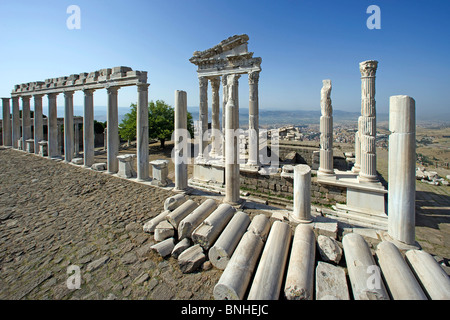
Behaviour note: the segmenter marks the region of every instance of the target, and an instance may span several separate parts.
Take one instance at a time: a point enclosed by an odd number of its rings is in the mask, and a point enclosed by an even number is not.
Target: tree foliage
[[[163,101],[163,100],[149,101],[149,138],[159,140],[163,149],[165,145],[165,141],[170,141],[174,128],[174,108]],[[136,138],[137,104],[131,104],[130,108],[131,108],[130,112],[126,114],[119,126],[119,133],[122,138],[130,141]],[[188,125],[188,130],[193,138],[193,121],[192,116],[188,111],[187,115]]]

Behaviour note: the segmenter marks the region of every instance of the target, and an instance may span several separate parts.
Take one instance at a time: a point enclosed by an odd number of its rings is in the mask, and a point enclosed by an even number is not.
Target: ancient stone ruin
[[[10,98],[3,98],[3,145],[8,147],[43,156],[47,153],[50,159],[58,158],[56,96],[62,92],[65,98],[64,135],[64,160],[94,170],[105,171],[120,178],[147,182],[148,188],[164,188],[177,192],[165,200],[164,211],[146,222],[142,229],[152,235],[155,243],[151,248],[163,258],[171,257],[177,259],[181,272],[189,273],[213,267],[224,271],[213,291],[215,299],[320,300],[450,299],[450,279],[431,255],[420,249],[415,240],[415,100],[403,95],[390,97],[389,188],[383,187],[376,170],[376,131],[375,76],[379,62],[372,60],[360,62],[361,84],[361,114],[356,135],[354,169],[344,171],[333,168],[333,116],[331,98],[331,80],[323,80],[320,103],[320,150],[317,168],[302,164],[274,168],[283,178],[290,180],[293,206],[283,209],[266,206],[265,202],[241,195],[240,184],[241,172],[250,173],[257,179],[262,176],[270,181],[272,170],[260,163],[261,142],[259,133],[258,86],[261,60],[248,51],[248,35],[239,35],[228,38],[210,49],[195,53],[189,61],[199,67],[200,111],[197,141],[199,152],[195,160],[193,177],[189,180],[187,165],[187,92],[180,90],[175,91],[175,123],[173,161],[175,165],[175,182],[168,181],[167,161],[149,161],[148,134],[148,93],[147,72],[118,67],[14,86]],[[124,86],[138,86],[137,154],[119,155],[117,100],[119,89]],[[94,90],[107,89],[108,96],[107,164],[94,163],[93,120]],[[248,74],[250,94],[249,109],[249,151],[247,161],[240,164],[240,152],[238,81],[242,74]],[[346,204],[337,205],[332,209],[321,209],[311,206],[311,172],[317,170],[318,184],[346,189]],[[84,91],[83,142],[83,161],[74,159],[74,136],[73,95],[76,90]],[[48,141],[43,140],[42,98],[45,94],[49,99],[48,122]],[[208,82],[212,89],[212,131],[208,136]],[[219,113],[220,109],[219,92],[220,82],[223,86],[223,120],[220,128]],[[34,134],[30,131],[30,97],[34,98]],[[19,99],[22,99],[22,130],[20,135]],[[246,209],[260,209],[264,214],[249,214]],[[198,202],[191,198],[191,194],[202,195],[202,201]],[[149,180],[149,163],[153,169],[153,180]],[[277,154],[277,148],[272,139],[271,152]],[[137,173],[133,172],[132,163],[136,157]],[[12,120],[8,117],[12,99]],[[206,189],[217,193],[201,193]],[[356,228],[362,225],[372,228]]]

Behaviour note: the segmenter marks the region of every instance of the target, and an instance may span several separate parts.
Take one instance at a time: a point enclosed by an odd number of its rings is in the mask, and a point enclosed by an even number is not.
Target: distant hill
[[[260,125],[274,125],[272,124],[286,125],[293,124],[291,125],[314,124],[319,124],[319,121],[321,114],[320,110],[316,111],[306,110],[272,110],[260,109],[259,118]],[[347,121],[352,121],[356,123],[361,113],[355,112],[350,112],[338,110],[333,110],[334,122]],[[244,126],[248,125],[248,109],[244,108],[240,108],[240,112],[239,116],[240,120],[240,125]],[[199,111],[198,107],[188,107],[188,111],[193,115],[194,120],[197,120],[199,116]],[[388,121],[388,114],[382,114],[377,114],[377,120],[382,121]],[[211,122],[211,110],[209,110],[208,116]]]

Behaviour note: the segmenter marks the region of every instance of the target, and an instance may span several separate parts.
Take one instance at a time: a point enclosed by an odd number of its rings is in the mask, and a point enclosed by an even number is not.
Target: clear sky
[[[323,79],[331,79],[333,86],[332,95],[333,107],[340,110],[360,112],[360,84],[359,61],[379,60],[376,84],[377,112],[387,113],[390,95],[407,94],[416,99],[417,114],[450,112],[449,81],[450,25],[449,21],[450,1],[444,0],[419,1],[389,0],[307,0],[252,1],[240,0],[159,0],[135,1],[71,0],[11,1],[1,0],[0,7],[1,17],[0,22],[0,97],[8,97],[14,85],[29,82],[117,66],[128,66],[136,70],[148,70],[150,100],[162,99],[173,105],[175,89],[188,91],[188,106],[198,106],[199,97],[196,67],[188,61],[194,51],[208,49],[230,36],[244,33],[249,35],[249,50],[262,59],[262,69],[259,88],[260,108],[316,110],[320,108],[320,91]],[[66,12],[68,5],[78,5],[81,10],[81,30],[69,30],[65,24],[69,16]],[[369,5],[377,5],[381,10],[381,29],[369,30],[365,24],[370,15],[366,11]],[[126,107],[137,99],[136,87],[119,90],[119,107]],[[248,86],[246,77],[240,77],[240,107],[248,106]],[[95,105],[106,106],[106,91],[100,90],[95,93]],[[79,91],[75,96],[75,105],[83,105],[83,95]],[[58,97],[58,106],[63,107],[63,96]]]

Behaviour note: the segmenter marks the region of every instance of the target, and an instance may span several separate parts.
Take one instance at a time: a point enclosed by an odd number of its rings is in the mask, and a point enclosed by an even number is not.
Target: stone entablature
[[[65,76],[56,78],[51,78],[44,81],[38,81],[15,85],[11,93],[12,97],[18,96],[42,94],[61,93],[67,91],[71,91],[93,89],[101,89],[111,87],[120,87],[138,85],[147,83],[147,71],[134,71],[128,67],[121,66],[119,67],[109,68],[87,73],[73,74],[69,76]]]
[[[199,76],[219,76],[231,74],[246,74],[252,72],[258,72],[262,70],[260,66],[262,61],[261,57],[253,57],[253,52],[248,52],[248,35],[242,34],[244,35],[235,35],[222,41],[217,45],[204,51],[198,51],[194,52],[193,56],[189,61],[199,67],[197,71]]]

